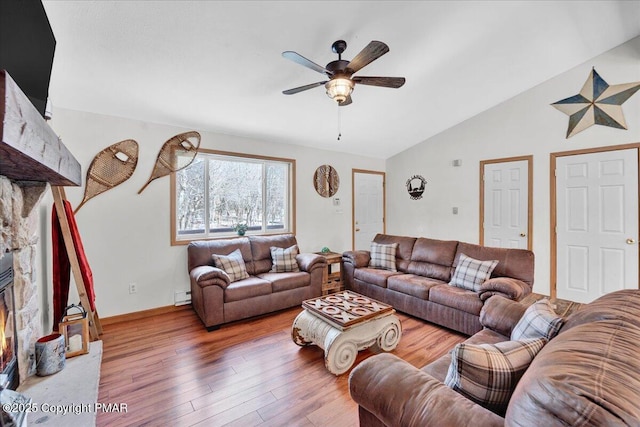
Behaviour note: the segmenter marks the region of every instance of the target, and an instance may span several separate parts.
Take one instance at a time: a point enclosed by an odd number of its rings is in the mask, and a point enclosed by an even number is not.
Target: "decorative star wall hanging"
[[[609,86],[593,68],[586,82],[578,94],[551,104],[560,111],[570,116],[566,139],[596,124],[622,129],[627,129],[621,105],[640,89],[640,82],[622,84]]]

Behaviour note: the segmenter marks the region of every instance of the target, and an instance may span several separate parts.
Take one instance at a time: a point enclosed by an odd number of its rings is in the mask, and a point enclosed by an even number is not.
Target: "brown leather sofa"
[[[518,301],[531,292],[534,278],[534,254],[530,250],[491,248],[463,242],[378,234],[373,241],[380,244],[398,243],[396,255],[397,272],[369,268],[370,251],[348,251],[343,254],[344,279],[346,288],[392,305],[395,309],[466,334],[472,335],[481,329],[479,317],[484,300],[493,295],[500,295]],[[491,275],[491,280],[485,281],[479,293],[448,285],[461,253],[479,260],[499,260]]]
[[[296,258],[300,272],[270,272],[272,265],[270,247],[288,248],[298,243],[294,235],[275,235],[271,236],[254,236],[193,242],[188,245],[188,269],[190,278],[192,306],[208,330],[215,330],[222,324],[271,312],[298,305],[304,300],[322,295],[322,277],[326,262],[324,257],[311,253],[299,253]],[[212,254],[227,255],[240,248],[249,278],[231,282],[228,275],[214,265]]]
[[[472,401],[443,384],[451,358],[448,354],[421,369],[415,367],[391,354],[376,355],[365,360],[352,371],[350,378],[350,395],[359,405],[360,425],[369,427],[384,426],[541,426],[640,426],[640,290],[625,290],[608,294],[585,306],[568,317],[557,336],[549,341],[536,356],[518,383],[509,401],[505,416],[499,416]],[[495,343],[508,340],[512,329],[526,309],[522,304],[499,297],[489,298],[482,311],[481,319],[484,329],[468,339],[469,343]]]

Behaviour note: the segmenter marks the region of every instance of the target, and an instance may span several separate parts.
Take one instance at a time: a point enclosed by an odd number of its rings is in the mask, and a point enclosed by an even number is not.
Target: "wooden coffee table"
[[[349,370],[353,364],[359,351],[372,347],[377,351],[390,351],[395,349],[401,337],[402,329],[400,321],[395,314],[395,310],[389,305],[351,291],[342,291],[330,295],[302,301],[303,310],[295,319],[292,326],[292,341],[301,346],[315,344],[324,350],[326,368],[335,375],[339,375]]]

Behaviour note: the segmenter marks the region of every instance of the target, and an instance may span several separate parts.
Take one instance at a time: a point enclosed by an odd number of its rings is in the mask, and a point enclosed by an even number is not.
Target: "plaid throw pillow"
[[[488,409],[502,416],[506,411],[507,405],[518,382],[535,356],[543,347],[547,341],[542,338],[519,341],[507,341],[494,344],[483,344],[477,345],[460,343],[451,352],[451,363],[445,380],[445,384],[461,394]]]
[[[555,312],[552,307],[549,300],[545,298],[529,306],[512,331],[511,336],[511,340],[518,340],[530,338],[543,338],[550,340],[558,333],[564,322],[563,318],[559,317]]]
[[[299,253],[297,245],[294,245],[288,248],[270,247],[270,249],[272,260],[272,267],[271,272],[300,272],[296,259],[296,255]]]
[[[480,287],[485,280],[489,278],[492,272],[498,264],[498,260],[492,260],[482,261],[469,257],[462,253],[461,253],[457,266],[449,284],[458,287],[470,290],[476,292],[480,291]]]
[[[397,272],[396,265],[396,251],[399,243],[385,244],[380,244],[373,242],[371,242],[369,267],[389,270],[393,272]]]
[[[240,249],[237,249],[227,255],[223,255],[213,254],[212,256],[215,266],[223,270],[229,277],[231,282],[233,282],[244,279],[249,277]]]

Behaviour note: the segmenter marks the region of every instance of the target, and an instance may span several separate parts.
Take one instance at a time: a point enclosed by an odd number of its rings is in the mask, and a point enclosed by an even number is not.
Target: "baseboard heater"
[[[179,306],[189,304],[191,303],[191,291],[175,291],[174,296],[175,306]]]

